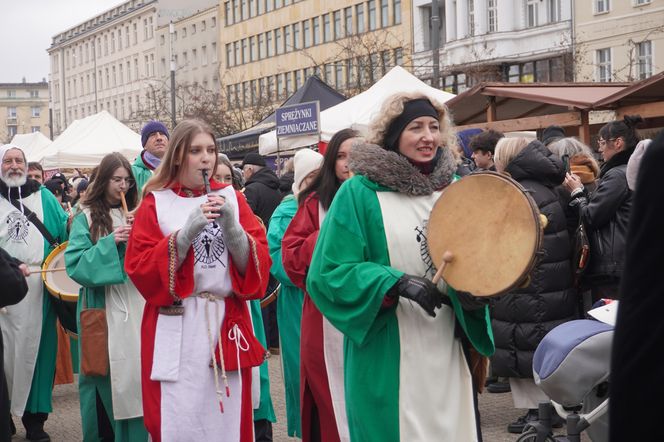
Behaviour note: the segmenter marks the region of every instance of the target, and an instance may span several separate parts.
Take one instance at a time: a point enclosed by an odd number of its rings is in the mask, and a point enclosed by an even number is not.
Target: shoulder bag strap
[[[39,220],[36,214],[24,205],[22,207],[23,212],[26,216],[29,221],[32,222],[42,235],[49,243],[53,247],[57,247],[59,243],[51,234],[47,229],[43,223]],[[10,203],[21,212],[21,207],[17,200],[9,199]]]

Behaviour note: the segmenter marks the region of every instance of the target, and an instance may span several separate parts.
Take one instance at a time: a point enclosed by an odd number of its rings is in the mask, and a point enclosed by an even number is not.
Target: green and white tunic
[[[434,272],[426,243],[426,228],[429,215],[440,191],[420,192],[417,196],[396,186],[391,189],[378,183],[385,174],[395,177],[406,173],[419,175],[418,179],[428,180],[407,162],[395,170],[394,162],[401,158],[382,158],[383,154],[397,155],[378,149],[369,159],[376,167],[366,171],[369,176],[376,170],[376,181],[359,175],[344,183],[335,198],[320,232],[307,280],[307,288],[317,306],[329,321],[345,335],[345,372],[347,413],[352,441],[470,441],[478,439],[474,408],[471,377],[459,339],[455,338],[456,320],[479,352],[486,355],[494,351],[487,309],[468,312],[462,309],[453,290],[447,290],[454,308],[443,305],[433,319],[418,305],[404,298],[395,303],[386,302],[385,295],[403,274],[431,277]],[[452,160],[445,155],[440,161]],[[357,165],[352,170],[363,171]],[[446,184],[453,177],[450,172]]]

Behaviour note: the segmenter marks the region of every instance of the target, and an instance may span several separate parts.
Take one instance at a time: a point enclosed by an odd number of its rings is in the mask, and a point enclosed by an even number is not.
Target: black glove
[[[399,296],[413,300],[421,306],[430,316],[435,317],[435,308],[440,308],[443,302],[441,293],[435,285],[428,279],[416,276],[404,274],[391,289],[387,293],[387,297],[394,297]]]
[[[463,309],[469,311],[481,309],[485,306],[489,304],[489,298],[485,297],[477,297],[468,292],[460,291],[456,291],[457,297]]]

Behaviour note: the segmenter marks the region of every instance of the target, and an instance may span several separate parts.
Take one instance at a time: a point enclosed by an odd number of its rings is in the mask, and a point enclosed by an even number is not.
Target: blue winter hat
[[[478,134],[482,132],[482,130],[477,128],[472,128],[470,129],[466,129],[458,132],[457,135],[459,143],[463,150],[464,156],[467,158],[471,158],[473,152],[470,148],[470,142],[471,138]]]
[[[147,123],[143,128],[141,132],[141,143],[144,148],[150,135],[156,132],[160,132],[164,134],[169,139],[169,134],[168,130],[164,124],[158,121],[153,120]]]

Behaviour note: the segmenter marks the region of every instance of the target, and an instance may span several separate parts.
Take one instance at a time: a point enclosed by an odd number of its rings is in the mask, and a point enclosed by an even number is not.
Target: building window
[[[249,43],[250,51],[249,49],[250,55],[250,61],[255,61],[258,59],[257,56],[256,40],[256,36],[253,36],[249,38]]]
[[[377,26],[376,21],[377,21],[376,12],[376,0],[370,0],[367,2],[368,6],[368,17],[369,21],[368,28],[371,31],[375,30]]]
[[[298,88],[303,85],[302,76],[302,70],[299,70],[299,69],[295,71],[295,87]]]
[[[332,14],[328,13],[323,15],[323,40],[324,42],[328,42],[332,40],[331,23],[331,15]]]
[[[207,48],[205,45],[201,47],[201,64],[205,66],[206,65],[208,64]],[[254,59],[255,43],[255,37],[251,37],[252,41],[252,60]]]
[[[401,24],[402,20],[401,7],[401,0],[393,0],[393,23],[394,25]]]
[[[8,136],[10,139],[14,137],[17,133],[17,127],[19,126],[15,126],[11,125],[13,126],[7,126]]]
[[[353,20],[352,7],[348,7],[344,9],[345,27],[345,36],[349,36],[352,35],[353,31]]]
[[[301,24],[300,23],[296,23],[292,25],[293,45],[295,49],[301,49],[302,45],[300,32],[300,28]]]
[[[394,54],[395,64],[401,66],[403,66],[403,49],[401,48],[398,48],[394,49]]]
[[[339,39],[343,37],[342,28],[342,23],[341,10],[337,10],[339,11],[334,11],[333,15],[334,21],[334,39]]]
[[[644,79],[652,75],[652,41],[644,41],[636,44],[637,54],[638,71],[639,79]]]
[[[284,85],[283,74],[278,74],[276,75],[277,81],[277,98],[281,98],[284,94],[285,88],[284,90]]]
[[[246,38],[241,40],[242,50],[242,63],[248,63],[250,60],[248,42]]]
[[[273,1],[275,0],[266,0],[266,12],[269,12],[273,10],[274,8]]]
[[[357,5],[356,6],[356,25],[357,33],[361,33],[365,32],[365,13],[364,4],[362,3]]]
[[[497,8],[496,6],[497,0],[487,0],[488,32],[497,32]]]
[[[30,90],[30,97],[33,98],[38,98],[39,96],[39,90]]]
[[[611,82],[611,73],[612,69],[611,64],[611,48],[604,48],[596,51],[597,81],[604,82]]]
[[[249,18],[248,9],[248,4],[247,0],[241,0],[241,20],[245,20]]]
[[[468,0],[468,35],[472,36],[475,35],[475,15],[474,0]]]
[[[230,1],[226,1],[224,4],[224,13],[225,25],[228,26],[228,25],[232,24],[232,15],[231,5]]]
[[[649,4],[651,3],[651,0],[635,0],[635,6],[637,6]]]
[[[548,0],[548,19],[549,23],[553,23],[561,21],[561,4],[560,0]]]
[[[313,36],[313,44],[316,45],[320,44],[320,37],[321,39],[320,32],[320,17],[314,17],[313,20],[312,32]]]
[[[389,25],[389,7],[388,0],[380,0],[381,20],[381,27],[388,27]]]
[[[216,27],[216,17],[212,17],[211,20],[211,27]]]
[[[231,43],[227,43],[229,44],[226,44],[226,64],[229,68],[230,67],[234,66],[234,59],[233,48]]]
[[[193,48],[195,49],[192,49],[192,65],[195,66],[199,63],[198,62],[197,49]]]
[[[281,54],[283,53],[283,49],[282,32],[280,28],[274,30],[275,40],[275,54]]]
[[[292,43],[291,27],[290,25],[283,27],[284,41],[284,52],[290,52],[292,49],[294,45]]]
[[[15,107],[8,107],[7,110],[7,118],[13,119],[17,118],[17,108]]]
[[[610,8],[610,0],[595,0],[595,12],[596,14],[609,12]]]
[[[32,133],[39,132],[40,130],[40,126],[32,126],[31,129]]]
[[[237,23],[237,22],[241,21],[240,2],[240,0],[233,0],[233,23]]]
[[[211,44],[212,58],[212,62],[215,63],[218,61],[217,48],[217,44],[218,43],[214,42]]]
[[[264,34],[259,34],[258,37],[258,55],[259,59],[261,59],[265,58],[266,54],[265,49],[265,43]]]
[[[310,24],[310,20],[306,20],[302,22],[303,31],[304,43],[304,47],[306,48],[311,46],[312,38],[311,40]]]
[[[528,28],[537,26],[538,20],[538,4],[539,0],[527,0],[526,5],[526,26]]]
[[[293,92],[294,92],[292,77],[292,73],[289,72],[284,74],[285,78],[286,90],[286,94],[289,95]]]
[[[266,39],[267,57],[269,57],[273,56],[273,51],[274,47],[273,46],[272,31],[268,31],[266,34]]]

